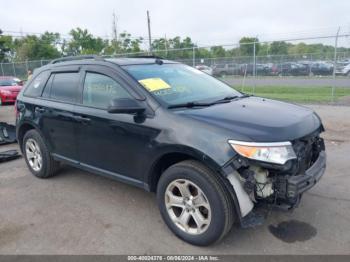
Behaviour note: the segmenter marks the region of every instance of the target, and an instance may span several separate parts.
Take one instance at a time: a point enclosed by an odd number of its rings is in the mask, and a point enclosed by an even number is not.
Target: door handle
[[[91,119],[86,117],[80,116],[74,116],[74,119],[78,122],[84,123],[86,124],[90,122],[91,120]]]
[[[36,114],[37,113],[43,113],[47,110],[45,108],[37,107],[35,109]]]

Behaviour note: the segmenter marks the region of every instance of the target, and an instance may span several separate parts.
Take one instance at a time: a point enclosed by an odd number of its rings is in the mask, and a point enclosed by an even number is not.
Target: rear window
[[[47,78],[49,74],[49,71],[44,71],[35,76],[34,78],[26,88],[24,92],[25,97],[26,96],[33,97],[37,97],[41,95],[43,88],[45,85]]]
[[[53,99],[66,102],[74,102],[76,101],[76,97],[79,80],[79,73],[56,73],[53,77],[50,95],[50,98]]]

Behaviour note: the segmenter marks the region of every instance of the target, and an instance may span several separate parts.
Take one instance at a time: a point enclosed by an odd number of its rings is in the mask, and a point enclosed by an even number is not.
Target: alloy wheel
[[[29,164],[32,169],[37,172],[41,170],[42,166],[42,156],[39,145],[38,144],[35,140],[30,138],[30,139],[27,140],[25,146],[26,157]]]
[[[210,204],[206,196],[200,188],[196,184],[189,180],[185,179],[178,179],[171,182],[168,186],[165,192],[165,203],[167,211],[173,223],[183,231],[190,234],[197,235],[204,233],[209,227],[211,219],[211,209]]]

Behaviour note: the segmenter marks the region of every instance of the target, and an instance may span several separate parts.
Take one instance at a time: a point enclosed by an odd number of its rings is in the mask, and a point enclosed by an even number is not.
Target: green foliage
[[[23,37],[17,38],[2,35],[0,29],[0,61],[18,61],[48,59],[69,55],[97,54],[102,55],[115,55],[129,53],[148,53],[148,50],[142,49],[143,39],[132,37],[130,33],[126,32],[122,32],[114,39],[103,39],[92,35],[87,29],[77,28],[70,30],[70,39],[63,39],[58,33],[46,32],[40,36],[34,35],[27,35]],[[303,43],[293,44],[282,41],[277,41],[270,43],[259,43],[258,39],[254,37],[242,37],[239,42],[239,47],[231,48],[220,46],[215,46],[208,48],[200,48],[194,43],[190,37],[182,38],[178,36],[173,38],[159,38],[152,41],[153,54],[170,59],[193,59],[193,50],[196,59],[219,58],[229,57],[234,58],[249,56],[253,56],[254,52],[254,41],[257,56],[286,55],[297,55],[312,54],[312,59],[320,59],[326,55],[334,53],[334,46],[319,44],[309,44]],[[349,48],[340,47],[338,52],[350,52]],[[147,49],[148,43],[144,43]]]
[[[87,29],[75,28],[77,29],[72,29],[69,34],[72,38],[72,39],[68,44],[66,49],[65,47],[64,53],[68,55],[75,55],[96,54],[100,54],[105,47],[105,41],[100,38],[96,38],[91,34],[89,33]]]
[[[253,56],[254,54],[254,44],[255,42],[255,46],[256,54],[258,54],[259,53],[260,45],[258,38],[248,37],[244,37],[239,40],[240,47],[240,52],[242,56]]]
[[[169,59],[187,59],[192,58],[193,54],[193,48],[197,46],[192,42],[191,37],[187,37],[183,39],[182,40],[179,36],[174,38],[167,39],[163,38],[157,39],[152,42],[152,47],[153,53],[159,56],[165,57]],[[177,50],[179,49],[184,49],[182,50]],[[176,49],[174,50],[171,49]],[[158,50],[163,50],[161,51]],[[167,50],[172,50],[170,51]]]
[[[275,41],[271,43],[269,47],[269,53],[272,55],[283,55],[288,54],[288,49],[289,47],[287,43],[283,41]]]
[[[213,46],[215,47],[211,47],[210,50],[211,53],[213,57],[225,57],[226,55],[226,50],[221,46]]]
[[[39,37],[35,35],[29,35],[22,38],[16,39],[13,42],[15,56],[15,60],[20,61],[31,60],[50,59],[59,57],[61,54],[58,49],[57,46],[60,40],[60,35],[57,33],[52,33],[46,32]]]
[[[6,36],[2,35],[2,31],[0,28],[0,61],[2,62],[6,62],[8,61],[10,56],[11,56],[11,52],[13,49],[13,41],[11,36]]]

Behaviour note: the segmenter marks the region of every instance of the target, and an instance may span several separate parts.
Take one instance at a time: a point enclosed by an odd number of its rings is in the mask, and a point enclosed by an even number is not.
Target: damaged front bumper
[[[326,155],[325,151],[321,151],[318,156],[317,160],[303,173],[296,175],[279,175],[275,177],[273,185],[275,192],[273,199],[266,199],[267,203],[286,208],[288,209],[292,208],[297,207],[300,201],[302,194],[313,187],[321,178],[324,175],[326,167]]]
[[[303,193],[315,185],[321,178],[325,172],[326,166],[326,156],[324,143],[323,139],[316,135],[305,137],[293,142],[294,151],[296,152],[297,158],[289,161],[284,165],[277,165],[264,162],[254,161],[238,156],[233,159],[224,167],[224,171],[233,188],[236,193],[237,199],[240,205],[241,217],[245,217],[254,207],[263,205],[275,207],[280,209],[287,210],[298,206]]]
[[[280,197],[283,197],[287,199],[294,199],[312,187],[320,180],[324,173],[326,168],[326,155],[325,151],[321,151],[316,161],[310,168],[305,171],[305,174],[298,175],[285,178],[285,183],[279,184],[278,192],[280,192]]]

